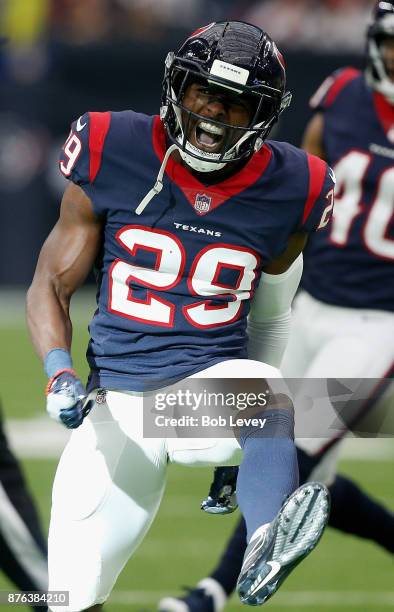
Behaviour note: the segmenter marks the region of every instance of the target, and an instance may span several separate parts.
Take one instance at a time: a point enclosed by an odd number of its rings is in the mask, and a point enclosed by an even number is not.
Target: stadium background
[[[67,136],[70,122],[87,110],[118,110],[129,108],[150,113],[158,113],[164,57],[197,26],[217,19],[238,18],[258,24],[272,34],[285,54],[288,71],[288,85],[294,95],[291,109],[284,116],[274,137],[298,144],[308,116],[307,100],[325,76],[342,65],[362,66],[365,28],[372,0],[4,0],[0,2],[0,35],[8,37],[8,44],[0,49],[0,340],[0,393],[12,443],[21,461],[47,527],[49,515],[51,483],[59,454],[68,434],[45,416],[42,391],[46,380],[30,345],[24,321],[24,291],[30,282],[40,246],[55,220],[64,183],[57,169],[58,150]],[[164,594],[179,592],[180,585],[193,583],[209,571],[237,517],[208,517],[199,511],[199,501],[206,493],[211,471],[170,469],[168,489],[158,518],[149,535],[121,577],[107,609],[111,612],[126,610],[154,610],[156,601]],[[274,609],[379,612],[394,606],[392,559],[374,545],[329,531],[315,553],[293,574],[269,605]],[[348,447],[341,469],[394,508],[393,477],[394,451],[390,440],[354,440]],[[94,290],[88,285],[74,301],[74,358],[77,370],[85,375],[84,353],[87,339],[86,326],[94,306]],[[0,575],[0,590],[11,588]],[[228,610],[241,608],[234,597]]]

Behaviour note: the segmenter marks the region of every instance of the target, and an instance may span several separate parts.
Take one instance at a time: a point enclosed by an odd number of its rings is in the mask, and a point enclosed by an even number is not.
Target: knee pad
[[[111,485],[111,478],[104,458],[97,448],[97,442],[93,429],[88,421],[84,422],[80,429],[74,432],[63,453],[58,466],[53,486],[52,507],[52,512],[61,516],[66,516],[68,520],[81,521],[93,514],[102,503]]]

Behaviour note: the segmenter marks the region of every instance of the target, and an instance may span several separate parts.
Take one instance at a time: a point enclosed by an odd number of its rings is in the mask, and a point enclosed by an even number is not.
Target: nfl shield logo
[[[212,198],[204,194],[197,194],[195,200],[194,207],[196,211],[200,214],[204,214],[208,212],[211,204]]]

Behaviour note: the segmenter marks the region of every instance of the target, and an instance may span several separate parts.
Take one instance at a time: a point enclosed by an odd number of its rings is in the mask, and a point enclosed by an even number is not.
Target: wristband
[[[54,348],[49,351],[46,355],[44,361],[44,368],[48,378],[52,378],[55,374],[61,370],[70,370],[73,368],[71,355],[66,349],[62,348]]]

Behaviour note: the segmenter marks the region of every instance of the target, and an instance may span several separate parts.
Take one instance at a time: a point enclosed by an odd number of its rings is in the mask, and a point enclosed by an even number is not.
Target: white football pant
[[[53,500],[49,536],[49,590],[70,591],[70,605],[50,608],[62,612],[75,612],[106,601],[122,568],[144,538],[158,510],[164,491],[168,461],[193,466],[222,465],[237,465],[241,461],[242,452],[236,438],[211,439],[144,438],[142,434],[142,414],[143,394],[107,391],[105,403],[96,404],[81,426],[73,432],[59,463],[53,489]],[[193,378],[280,378],[280,372],[275,368],[252,360],[231,360],[222,362],[194,375]]]
[[[315,299],[303,290],[294,300],[290,339],[281,366],[282,375],[286,378],[296,378],[381,379],[390,372],[394,364],[394,313],[382,311],[347,308],[330,305]],[[317,402],[312,407],[299,399],[302,395],[302,385],[299,393],[294,396],[296,441],[297,446],[309,454],[319,457],[319,463],[309,478],[329,484],[333,481],[341,443],[336,443],[326,452],[326,448],[331,446],[333,440],[338,434],[334,427],[330,432],[330,425],[339,419],[329,400]],[[373,405],[371,418],[376,417],[376,432],[390,406],[393,413],[394,395],[392,386],[390,392]],[[304,438],[307,427],[308,419],[313,419],[315,423],[327,425],[319,427],[320,434],[312,438]],[[368,431],[374,431],[374,425],[371,420]],[[323,428],[328,435],[321,435]]]

